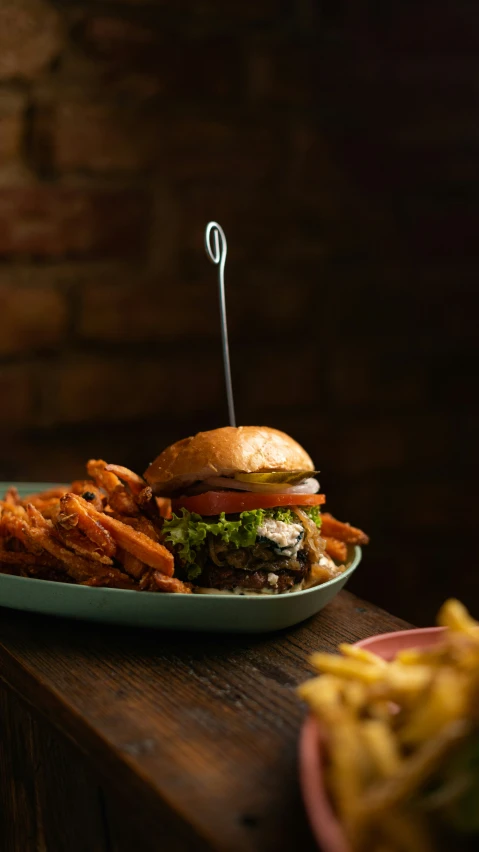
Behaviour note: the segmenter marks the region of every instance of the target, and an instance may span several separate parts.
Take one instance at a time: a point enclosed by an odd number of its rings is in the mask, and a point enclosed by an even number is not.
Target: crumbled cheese
[[[294,556],[299,548],[304,532],[302,525],[294,523],[288,523],[270,518],[265,518],[263,522],[257,529],[257,536],[271,540],[285,556]]]
[[[269,585],[273,586],[277,586],[279,577],[278,574],[274,573],[275,572],[272,572],[268,573],[268,581]]]

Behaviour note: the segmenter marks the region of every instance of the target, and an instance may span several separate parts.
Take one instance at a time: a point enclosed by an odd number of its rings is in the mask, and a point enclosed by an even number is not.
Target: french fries
[[[104,525],[97,520],[88,509],[89,504],[84,500],[76,495],[70,494],[65,494],[60,501],[60,510],[58,518],[59,525],[66,529],[78,526],[85,535],[109,556],[115,555],[116,545],[111,535]],[[91,507],[92,511],[97,511]]]
[[[131,494],[129,494],[125,486],[120,484],[109,493],[108,502],[111,509],[118,513],[132,516],[139,513],[139,510],[134,499]]]
[[[436,852],[462,849],[460,836],[454,834],[462,801],[470,819],[471,797],[478,788],[479,778],[464,762],[479,741],[479,626],[458,601],[448,600],[441,609],[438,620],[447,630],[438,646],[401,652],[389,663],[366,650],[348,645],[340,645],[341,655],[318,653],[311,658],[312,666],[322,674],[300,686],[297,690],[324,731],[327,748],[326,782],[351,852]]]
[[[143,533],[126,525],[107,514],[101,514],[80,497],[73,495],[68,495],[61,500],[70,508],[75,507],[75,511],[85,511],[93,521],[108,532],[117,544],[149,566],[158,570],[169,576],[173,576],[174,570],[174,562],[172,554],[162,545],[154,541]]]
[[[90,476],[94,479],[98,486],[102,488],[107,492],[109,505],[113,510],[122,514],[135,515],[138,511],[131,492],[122,483],[119,477],[109,469],[107,463],[102,460],[90,460],[87,465],[87,470]],[[132,478],[137,476],[132,471]]]
[[[161,516],[159,505],[153,496],[151,488],[144,480],[135,473],[120,465],[108,464],[102,460],[91,460],[87,467],[89,473],[99,486],[107,491],[109,504],[113,511],[123,515],[136,516],[143,512],[152,520],[158,522]]]
[[[96,483],[91,480],[77,480],[72,483],[71,492],[81,496],[93,505],[97,510],[102,511],[107,500],[106,496],[96,484]]]
[[[343,566],[343,570],[348,557],[348,545],[361,545],[369,543],[369,538],[362,530],[352,527],[348,524],[340,522],[328,513],[322,513],[321,536],[325,544],[325,552],[336,562]],[[329,575],[326,579],[330,579]]]
[[[66,572],[77,582],[81,584],[89,580],[92,575],[103,578],[114,577],[121,580],[121,573],[115,569],[106,568],[102,565],[84,558],[65,547],[51,534],[53,523],[46,520],[31,504],[27,505],[27,514],[32,522],[26,536],[48,553],[49,553],[65,566]]]
[[[335,560],[339,562],[345,562],[347,558],[347,544],[337,538],[329,537],[322,535],[326,543],[326,552]]]
[[[87,466],[89,479],[77,480],[70,486],[55,487],[22,500],[15,488],[9,488],[0,504],[0,572],[93,586],[103,586],[161,593],[191,593],[191,585],[174,577],[174,561],[171,552],[161,544],[161,517],[159,504],[144,480],[124,467],[108,464],[101,460],[91,460]]]
[[[144,573],[148,570],[146,564],[136,557],[122,549],[117,549],[117,557],[123,566],[126,573],[138,580],[143,577]]]
[[[16,506],[21,505],[21,501],[18,492],[17,488],[13,486],[9,487],[5,493],[4,500],[5,504]]]
[[[143,479],[133,472],[123,466],[108,464],[105,469],[106,472],[115,474],[119,480],[126,483],[132,494],[139,510],[145,512],[153,521],[158,521],[161,516],[160,505],[154,497],[151,487],[145,483]],[[136,512],[130,514],[138,514],[138,510]],[[114,506],[110,501],[113,508]]]
[[[361,530],[353,527],[346,523],[341,522],[337,520],[329,513],[321,513],[322,520],[321,533],[323,537],[334,539],[341,541],[347,544],[360,545],[364,545],[369,543],[369,537]]]
[[[150,575],[150,590],[156,590],[164,592],[183,593],[191,593],[191,585],[180,580],[174,577],[168,577],[158,571],[153,571]]]
[[[147,487],[144,480],[134,472],[122,466],[113,464],[107,464],[104,469],[107,472],[111,472],[117,476],[119,480],[125,481],[133,495],[137,496]]]
[[[141,515],[133,517],[114,516],[117,520],[121,520],[125,524],[132,527],[136,530],[143,533],[154,541],[159,541],[159,532],[153,523],[147,518]]]
[[[62,529],[58,523],[55,527],[55,534],[64,545],[79,555],[98,561],[106,565],[113,565],[113,561],[111,557],[106,554],[102,549],[78,530],[68,530]]]

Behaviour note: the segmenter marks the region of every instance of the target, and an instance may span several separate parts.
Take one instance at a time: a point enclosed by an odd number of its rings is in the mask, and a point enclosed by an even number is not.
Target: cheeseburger
[[[198,593],[277,594],[304,589],[329,580],[343,571],[346,564],[338,564],[328,552],[328,541],[338,542],[345,550],[332,552],[346,555],[346,543],[365,543],[368,539],[360,532],[325,515],[338,537],[322,538],[321,531],[323,517],[319,510],[326,497],[319,493],[319,485],[311,458],[299,444],[283,432],[267,427],[223,427],[181,440],[166,449],[147,469],[145,478],[157,496],[171,499],[171,516],[164,521],[163,532],[164,544],[174,553],[177,576],[193,583]],[[346,535],[341,538],[340,529],[346,529]]]

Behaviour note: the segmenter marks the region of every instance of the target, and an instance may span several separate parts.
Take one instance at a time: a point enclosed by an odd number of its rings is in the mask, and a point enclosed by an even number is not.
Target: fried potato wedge
[[[338,562],[345,562],[347,558],[347,546],[345,542],[338,540],[340,539],[324,536],[323,537],[326,543],[326,551],[329,556]]]
[[[128,491],[126,487],[120,483],[118,486],[109,493],[108,501],[109,505],[113,511],[121,515],[126,515],[131,516],[139,513],[139,508],[132,496]]]
[[[369,537],[363,531],[352,526],[346,523],[341,522],[337,520],[329,513],[321,513],[322,520],[321,533],[323,537],[330,538],[334,538],[347,544],[364,545],[369,543]]]
[[[121,548],[117,548],[116,558],[120,561],[124,568],[125,572],[136,580],[140,580],[146,572],[150,570],[141,560]]]
[[[111,585],[115,583],[119,588],[135,588],[132,580],[116,568],[105,566],[98,562],[88,559],[73,552],[59,542],[53,535],[53,525],[42,517],[35,507],[30,504],[27,507],[27,512],[32,522],[32,526],[28,529],[27,536],[36,544],[60,561],[69,575],[79,583],[86,583],[93,578],[98,581],[98,585]]]
[[[102,551],[100,547],[92,541],[79,530],[64,530],[59,523],[58,525],[54,525],[55,536],[67,547],[76,553],[87,558],[92,559],[106,565],[113,565],[112,559]]]
[[[116,545],[104,522],[107,515],[97,511],[92,505],[79,496],[70,493],[63,496],[60,502],[61,512],[57,522],[66,528],[77,527],[109,557],[115,556]]]
[[[21,500],[17,488],[12,486],[6,490],[4,497],[4,502],[9,505],[13,505],[16,506],[21,505]]]
[[[118,479],[124,481],[129,487],[132,493],[137,497],[147,485],[144,479],[137,474],[127,468],[120,465],[110,464],[106,464],[105,469],[106,472],[110,472],[116,475]]]
[[[134,517],[130,517],[119,515],[114,515],[115,519],[120,521],[125,524],[132,527],[136,530],[143,533],[154,541],[159,542],[159,533],[152,522],[147,518],[141,515]]]
[[[109,495],[120,483],[121,485],[119,478],[113,473],[107,470],[107,463],[103,460],[94,460],[92,459],[87,462],[87,474],[94,480],[98,487],[102,488]]]
[[[174,562],[172,554],[162,545],[148,537],[143,533],[117,520],[110,515],[97,512],[92,506],[75,495],[68,495],[63,499],[68,502],[69,511],[78,511],[78,504],[83,504],[83,508],[98,525],[105,528],[119,546],[136,557],[150,567],[158,570],[168,576],[173,576],[174,570]]]
[[[70,491],[82,497],[89,502],[99,511],[101,511],[106,503],[107,499],[104,493],[96,484],[93,480],[77,480],[72,483]]]
[[[174,577],[168,577],[157,571],[152,571],[150,574],[146,575],[145,580],[143,583],[143,588],[152,591],[157,591],[165,593],[176,593],[189,594],[192,590],[191,584],[182,581]],[[140,585],[142,585],[142,581],[140,581]]]

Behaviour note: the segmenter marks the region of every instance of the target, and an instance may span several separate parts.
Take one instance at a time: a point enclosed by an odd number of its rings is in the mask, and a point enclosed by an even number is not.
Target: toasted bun
[[[153,488],[156,494],[169,494],[213,476],[230,476],[237,472],[251,473],[256,472],[299,470],[309,471],[314,469],[312,460],[302,447],[285,433],[269,427],[225,427],[205,432],[200,432],[196,436],[184,439],[167,448],[149,467],[143,476]]]

